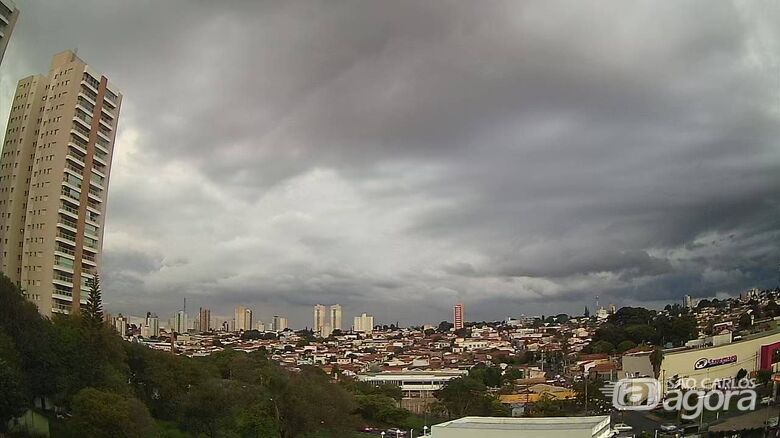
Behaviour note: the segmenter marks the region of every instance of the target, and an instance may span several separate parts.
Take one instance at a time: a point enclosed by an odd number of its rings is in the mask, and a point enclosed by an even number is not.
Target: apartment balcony
[[[72,274],[74,274],[74,268],[61,265],[59,265],[55,264],[54,267],[56,270]]]
[[[80,201],[78,198],[74,198],[71,194],[65,193],[63,190],[60,195],[60,200],[63,201],[67,201],[73,203],[77,205],[80,205]]]
[[[90,178],[90,185],[102,191],[105,191],[105,187],[102,184],[103,181],[98,180],[93,178]]]
[[[67,280],[68,277],[55,275],[52,281],[54,285],[55,284],[73,288],[72,277],[71,275],[70,280]]]
[[[79,138],[86,142],[89,140],[89,132],[82,129],[77,126],[79,125],[74,125],[71,129],[70,133],[75,135]],[[72,144],[74,143],[69,143]]]
[[[83,167],[76,166],[70,163],[66,163],[65,170],[68,170],[75,174],[78,178],[83,178]]]
[[[91,199],[88,199],[88,202],[87,209],[90,210],[99,215],[101,214],[101,202],[95,201]]]
[[[80,117],[79,116],[77,112],[77,115],[73,117],[73,121],[77,123],[79,125],[84,129],[88,131],[92,128],[91,127],[90,122]]]
[[[106,169],[100,169],[95,166],[93,162],[92,172],[98,176],[99,176],[105,179],[107,176],[104,171]]]
[[[99,129],[97,132],[98,132],[98,136],[99,135],[105,139],[106,141],[110,142],[111,140],[109,134],[104,133],[103,131]]]
[[[83,167],[85,167],[85,163],[82,160],[70,153],[69,152],[66,156],[66,159],[68,159],[74,162],[74,163]],[[70,145],[73,146],[72,142]]]
[[[109,130],[113,130],[113,128],[110,123],[109,123],[101,117],[100,120],[100,124]]]
[[[107,89],[104,97],[104,101],[108,102],[111,106],[116,107],[116,100],[117,96],[114,95],[111,91]]]
[[[57,226],[77,234],[77,227],[76,222],[71,221],[60,218],[57,223]]]
[[[96,104],[96,103],[95,99],[92,98],[83,90],[79,92],[78,96],[83,98],[92,105],[93,105],[93,109]]]
[[[111,112],[115,110],[115,106],[114,108],[110,108],[105,105],[103,105],[101,109],[101,113],[106,115],[115,120],[115,115]]]
[[[97,152],[95,155],[94,153],[93,159],[99,163],[105,166],[108,166],[107,157],[101,157]]]
[[[59,209],[58,207],[58,212],[66,215],[73,218],[75,220],[79,219],[78,218],[78,210],[73,208],[66,205],[60,205]]]
[[[102,203],[103,201],[101,197],[102,190],[101,192],[95,192],[91,187],[88,193],[88,194],[88,196],[89,198],[97,201]]]
[[[81,85],[86,87],[86,88],[90,90],[96,94],[98,93],[98,91],[93,85],[88,82],[84,80],[82,80],[81,83]]]
[[[97,267],[96,261],[96,257],[85,253],[85,254],[82,255],[82,263],[93,267]]]
[[[87,114],[92,114],[94,110],[94,107],[90,109],[81,102],[77,102],[76,108],[79,110],[80,110]],[[85,102],[87,105],[89,104]]]
[[[75,250],[59,246],[54,248],[56,249],[54,251],[55,255],[58,255],[75,261]]]
[[[58,231],[57,235],[55,237],[55,241],[64,243],[69,244],[75,246],[76,244],[75,239],[75,235],[71,235],[61,232],[63,231]]]

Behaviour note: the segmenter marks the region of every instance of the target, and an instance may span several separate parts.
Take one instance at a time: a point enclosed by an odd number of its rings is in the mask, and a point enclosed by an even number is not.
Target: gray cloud
[[[96,70],[105,72],[125,94],[111,185],[105,245],[105,295],[111,307],[130,312],[173,312],[183,296],[228,315],[235,303],[253,304],[261,317],[287,313],[299,327],[308,323],[310,304],[341,302],[348,312],[371,312],[383,321],[434,322],[448,317],[454,301],[465,301],[475,319],[495,319],[509,314],[579,311],[597,295],[619,304],[654,304],[690,293],[700,296],[776,284],[780,234],[779,30],[780,6],[724,2],[590,4],[567,2],[420,2],[416,1],[240,2],[52,2],[21,1],[22,16],[0,71],[0,93],[9,96],[18,77],[45,70],[51,53],[73,46]]]

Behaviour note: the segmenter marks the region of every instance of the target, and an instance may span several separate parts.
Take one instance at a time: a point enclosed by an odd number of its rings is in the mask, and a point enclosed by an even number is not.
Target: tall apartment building
[[[252,310],[240,305],[235,307],[235,324],[234,331],[248,331],[252,329]]]
[[[174,331],[180,334],[187,333],[189,328],[188,321],[188,316],[184,310],[180,310],[175,314],[174,319],[172,326]]]
[[[90,282],[100,270],[106,200],[115,137],[122,96],[106,77],[95,72],[70,50],[54,55],[48,75],[29,76],[19,81],[12,104],[0,162],[0,251],[2,272],[23,288],[28,299],[34,302],[43,315],[75,312],[86,300]]]
[[[11,0],[0,0],[0,62],[1,64],[6,49],[19,14],[19,10]]]
[[[273,317],[271,330],[273,331],[280,332],[286,330],[288,327],[288,320],[286,317],[282,317],[277,315],[274,315]]]
[[[342,330],[342,308],[340,304],[335,304],[330,306],[330,326],[332,330]]]
[[[325,329],[326,323],[326,319],[327,315],[326,306],[320,304],[314,305],[313,322],[313,329],[314,333],[322,334],[323,330]]]
[[[373,333],[374,321],[373,316],[364,313],[360,316],[354,317],[353,324],[353,332]]]
[[[210,309],[204,308],[199,308],[199,328],[200,332],[207,332],[211,331],[212,327],[211,322],[211,313]]]
[[[465,319],[464,308],[464,304],[456,304],[453,309],[453,321],[454,329],[456,330],[464,328]]]

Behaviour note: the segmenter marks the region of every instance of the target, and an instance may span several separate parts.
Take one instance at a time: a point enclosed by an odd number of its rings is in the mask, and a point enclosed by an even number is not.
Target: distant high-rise
[[[354,317],[353,324],[353,332],[359,332],[367,333],[369,334],[373,332],[374,324],[373,316],[364,313],[360,316]]]
[[[330,326],[332,330],[342,330],[342,308],[340,304],[335,304],[330,306]]]
[[[188,332],[188,320],[187,315],[184,310],[179,310],[175,316],[174,326],[173,329],[175,332],[180,334]]]
[[[271,329],[274,331],[279,332],[286,330],[288,327],[288,321],[286,317],[282,317],[277,315],[274,315]]]
[[[0,62],[1,64],[6,49],[19,14],[19,10],[11,0],[0,0]]]
[[[35,75],[19,80],[12,104],[0,160],[0,258],[3,273],[24,290],[26,297],[36,304],[41,315],[76,312],[86,301],[90,281],[100,272],[107,193],[114,142],[122,96],[105,77],[95,72],[70,50],[54,55],[48,75]]]
[[[159,325],[159,319],[157,315],[147,311],[147,313],[144,324],[141,328],[141,336],[145,338],[155,337],[159,337],[160,330]]]
[[[212,326],[211,325],[211,313],[210,309],[204,308],[199,308],[199,330],[204,333],[211,331]]]
[[[683,301],[684,307],[689,308],[689,309],[694,307],[692,297],[689,295],[685,295]]]
[[[313,329],[314,333],[318,334],[322,334],[324,327],[325,329],[327,315],[326,306],[320,304],[314,305],[313,322]]]
[[[453,311],[453,323],[456,330],[464,328],[465,318],[464,309],[464,305],[459,303],[454,306]]]
[[[235,322],[234,331],[247,331],[252,329],[252,310],[240,305],[235,307]]]
[[[127,319],[120,313],[114,320],[114,327],[117,332],[123,337],[127,336]]]

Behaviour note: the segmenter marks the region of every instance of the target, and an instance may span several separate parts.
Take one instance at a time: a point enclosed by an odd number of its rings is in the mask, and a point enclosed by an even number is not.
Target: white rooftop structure
[[[554,438],[562,437],[571,438],[608,438],[611,433],[609,416],[590,416],[588,417],[552,417],[530,418],[492,417],[466,417],[432,426],[432,438]]]

